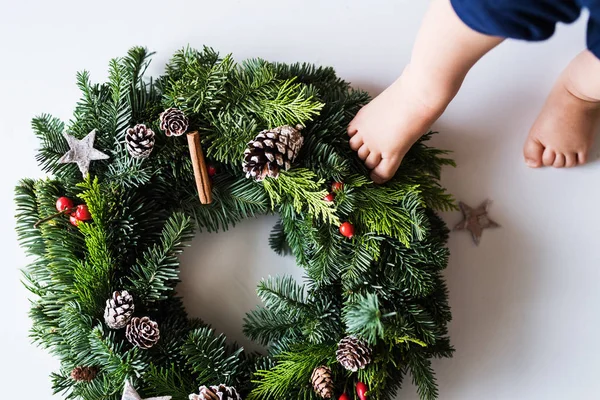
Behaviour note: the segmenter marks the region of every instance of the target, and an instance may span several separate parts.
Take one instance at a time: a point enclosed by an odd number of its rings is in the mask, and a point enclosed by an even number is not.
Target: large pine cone
[[[371,357],[372,353],[370,348],[366,342],[353,336],[347,336],[340,341],[338,345],[338,349],[336,353],[337,359],[342,366],[348,370],[355,372],[359,369],[362,369],[371,362]]]
[[[164,132],[166,136],[180,136],[184,134],[187,130],[189,125],[189,121],[182,111],[176,108],[169,108],[160,114],[160,129]]]
[[[314,391],[322,398],[329,399],[333,397],[334,391],[334,386],[332,378],[332,372],[330,368],[326,366],[320,366],[315,368],[312,374],[311,378],[311,382],[313,386]]]
[[[139,318],[134,316],[126,329],[126,337],[129,342],[143,349],[147,349],[150,348],[158,342],[160,338],[160,332],[158,328],[158,324],[147,317]]]
[[[72,370],[71,374],[71,378],[77,381],[91,382],[96,376],[98,372],[98,367],[77,366]]]
[[[300,124],[295,127],[287,125],[267,130],[261,131],[252,141],[248,143],[248,147],[244,153],[243,171],[245,172],[247,177],[251,177],[259,181],[268,176],[277,178],[281,169],[288,170],[296,157],[303,143],[303,138],[300,132],[303,128]]]
[[[189,397],[190,400],[242,400],[240,395],[239,395],[234,387],[229,387],[222,384],[218,386],[201,386],[199,389],[199,394],[190,394]]]
[[[126,291],[115,291],[110,299],[107,300],[104,315],[105,322],[109,328],[116,329],[124,328],[130,322],[134,309],[133,297]]]
[[[149,128],[147,128],[145,124],[138,124],[133,127],[128,129],[125,136],[125,141],[130,155],[135,158],[147,158],[153,150],[155,142],[155,133]]]

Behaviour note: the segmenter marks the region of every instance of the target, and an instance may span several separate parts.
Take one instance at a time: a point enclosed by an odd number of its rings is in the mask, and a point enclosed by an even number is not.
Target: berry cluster
[[[58,213],[56,216],[61,215],[69,215],[69,219],[72,225],[77,226],[82,222],[91,220],[92,217],[86,204],[82,204],[75,206],[73,201],[67,197],[61,197],[57,199],[56,206]]]

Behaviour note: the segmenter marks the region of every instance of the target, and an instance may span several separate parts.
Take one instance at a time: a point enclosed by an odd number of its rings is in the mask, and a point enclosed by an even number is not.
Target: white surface
[[[572,26],[562,27],[552,40],[543,44],[505,43],[474,68],[458,97],[435,127],[443,132],[434,143],[454,151],[459,167],[445,172],[443,182],[457,197],[473,205],[489,197],[495,201],[490,213],[504,228],[485,232],[480,248],[474,247],[466,233],[453,234],[450,243],[452,255],[447,274],[454,317],[450,330],[457,352],[453,359],[435,362],[442,400],[521,399],[599,399],[598,332],[600,325],[600,254],[597,250],[600,222],[597,206],[599,163],[571,170],[529,171],[522,163],[521,144],[557,74],[584,45],[585,20]],[[37,145],[29,126],[30,118],[45,111],[68,121],[78,96],[74,72],[88,68],[96,81],[105,79],[108,59],[121,55],[132,45],[144,45],[158,52],[150,72],[158,75],[168,56],[182,46],[208,44],[224,52],[233,52],[238,60],[256,56],[279,61],[307,61],[334,66],[342,77],[376,94],[396,77],[406,62],[427,3],[412,0],[366,1],[333,0],[323,1],[155,1],[50,2],[38,0],[25,2],[3,2],[0,17],[0,124],[2,128],[0,152],[2,195],[0,199],[3,261],[0,276],[2,313],[0,367],[3,398],[23,398],[23,391],[38,399],[52,399],[48,375],[56,363],[45,353],[29,344],[26,292],[19,283],[19,269],[27,263],[14,235],[12,188],[19,178],[41,176],[33,157]],[[281,259],[268,251],[266,239],[274,218],[265,218],[258,221],[248,221],[226,234],[199,236],[184,258],[185,299],[191,310],[238,339],[242,314],[253,307],[255,282],[262,276],[289,271],[301,275],[290,259]],[[417,399],[414,389],[409,386],[401,393],[401,399]],[[458,213],[443,216],[451,226],[461,218]]]

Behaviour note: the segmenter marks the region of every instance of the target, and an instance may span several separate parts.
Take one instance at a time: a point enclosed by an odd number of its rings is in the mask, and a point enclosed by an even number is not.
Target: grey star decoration
[[[67,133],[63,133],[71,149],[59,159],[59,163],[76,163],[84,177],[85,178],[88,174],[91,161],[108,159],[110,157],[93,147],[96,134],[96,128],[90,132],[90,133],[80,140]]]
[[[126,381],[125,384],[122,397],[122,400],[171,400],[172,396],[154,397],[145,399],[141,399],[140,395],[137,392],[133,387],[129,381]]]
[[[488,209],[491,204],[491,200],[486,200],[478,208],[473,208],[460,201],[459,206],[465,219],[455,226],[454,230],[466,230],[470,231],[475,244],[479,245],[483,229],[500,227],[501,226],[488,217]]]

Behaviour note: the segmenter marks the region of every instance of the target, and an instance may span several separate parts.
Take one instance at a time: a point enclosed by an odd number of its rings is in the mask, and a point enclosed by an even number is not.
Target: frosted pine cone
[[[125,140],[128,150],[132,157],[137,158],[147,158],[153,150],[155,142],[155,133],[149,128],[148,128],[143,124],[138,124],[133,127],[128,129],[125,136]]]
[[[365,341],[352,336],[347,336],[339,342],[336,354],[338,362],[345,368],[355,373],[358,369],[362,369],[371,362],[371,349]]]
[[[134,316],[126,329],[126,338],[130,343],[143,349],[148,349],[155,345],[160,340],[160,332],[158,328],[158,324],[147,317],[139,318]]]
[[[125,327],[130,322],[134,309],[133,297],[126,291],[115,291],[110,299],[107,300],[104,315],[105,322],[110,329],[120,329]]]
[[[189,397],[190,400],[242,400],[240,396],[237,392],[235,388],[226,386],[222,384],[218,386],[201,386],[199,389],[199,394],[190,394]]]
[[[259,181],[268,176],[274,178],[278,177],[280,170],[288,170],[298,154],[303,143],[303,137],[299,131],[304,128],[300,125],[294,127],[287,125],[267,130],[263,130],[252,141],[248,143],[248,147],[244,153],[243,170],[248,178],[251,177]]]
[[[176,108],[169,108],[160,114],[160,129],[164,132],[166,136],[180,136],[184,134],[187,130],[189,125],[189,121],[182,111]]]
[[[326,366],[321,366],[314,369],[311,377],[311,381],[314,391],[321,397],[325,399],[329,399],[333,397],[334,390],[334,386],[332,378],[332,372],[330,368]]]

